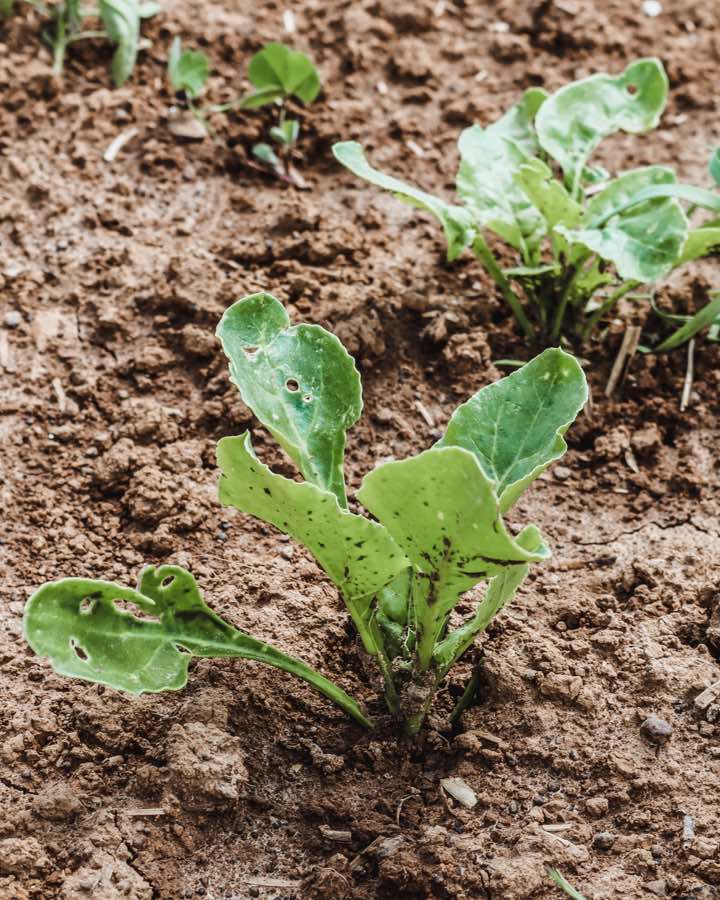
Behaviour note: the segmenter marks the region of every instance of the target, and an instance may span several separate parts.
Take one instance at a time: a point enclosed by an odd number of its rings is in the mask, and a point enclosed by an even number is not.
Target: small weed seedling
[[[679,184],[673,169],[655,164],[613,177],[602,168],[590,166],[587,161],[602,139],[616,132],[643,133],[656,126],[666,102],[668,83],[662,64],[653,58],[635,61],[619,76],[597,74],[568,85],[549,96],[540,88],[527,89],[519,103],[486,129],[475,124],[462,132],[459,141],[460,164],[455,185],[463,206],[452,205],[370,167],[358,142],[336,143],[334,156],[353,173],[439,218],[447,240],[449,261],[470,247],[498,286],[526,337],[555,344],[562,337],[586,340],[606,313],[640,286],[655,283],[676,268],[711,252],[720,245],[720,221],[710,221],[691,228],[680,200],[690,204],[689,213],[701,207],[720,214],[720,198],[714,192]],[[492,232],[512,248],[517,261],[504,269],[486,241],[484,232]]]
[[[304,480],[292,480],[273,472],[255,456],[249,432],[219,440],[220,502],[268,522],[306,547],[339,591],[364,647],[380,666],[389,710],[404,721],[407,733],[417,732],[444,677],[519,588],[531,565],[550,555],[537,528],[532,523],[513,535],[502,519],[526,488],[567,450],[563,435],[585,402],[588,390],[578,361],[560,349],[548,349],[514,373],[486,387],[456,410],[438,444],[412,458],[380,463],[364,479],[356,497],[371,517],[349,508],[343,471],[346,431],[358,420],[362,407],[360,376],[340,340],[317,325],[291,326],[285,308],[272,296],[261,292],[236,302],[224,315],[217,331],[230,364],[230,375],[245,402],[296,465]],[[137,591],[102,581],[71,578],[43,585],[28,602],[24,624],[26,638],[38,654],[49,657],[56,671],[137,693],[182,688],[191,656],[236,656],[262,661],[303,678],[366,726],[370,720],[344,691],[299,661],[225,623],[205,605],[190,574],[175,566],[143,569]],[[471,617],[461,623],[449,621],[461,597],[482,581],[488,584]],[[135,604],[142,618],[118,607],[118,600]]]
[[[304,188],[304,182],[291,163],[292,152],[298,140],[300,123],[298,119],[288,117],[289,102],[294,98],[306,104],[312,103],[320,93],[321,83],[317,69],[307,56],[280,43],[270,43],[251,58],[248,71],[248,77],[255,90],[251,93],[222,104],[199,107],[194,102],[204,87],[209,71],[207,57],[201,52],[183,49],[178,37],[173,42],[168,63],[168,76],[175,91],[184,93],[190,109],[211,135],[212,130],[207,119],[208,114],[227,112],[234,109],[254,109],[273,104],[278,108],[277,123],[270,128],[269,136],[277,146],[277,151],[268,142],[254,144],[253,153],[266,169],[282,180]]]
[[[41,0],[21,0],[50,19],[50,26],[43,34],[44,39],[53,50],[53,72],[58,76],[62,75],[68,47],[79,40],[94,38],[108,38],[116,47],[112,62],[112,74],[115,85],[120,87],[130,76],[134,68],[141,42],[140,27],[142,19],[152,17],[160,11],[160,5],[154,2],[141,3],[136,0],[98,0],[98,8],[89,8],[82,6],[80,0],[62,0],[54,4],[47,4]],[[0,0],[0,17],[7,17],[13,12],[14,0]],[[85,20],[99,18],[104,26],[104,30],[90,30],[85,28]]]

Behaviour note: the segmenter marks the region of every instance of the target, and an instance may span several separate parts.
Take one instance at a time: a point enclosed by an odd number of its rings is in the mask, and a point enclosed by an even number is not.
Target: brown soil
[[[132,699],[93,685],[58,678],[24,646],[20,632],[24,600],[43,580],[81,574],[132,583],[143,562],[177,562],[194,571],[209,602],[228,619],[316,665],[381,714],[378,685],[365,666],[336,596],[306,553],[263,525],[218,507],[213,444],[251,422],[229,381],[212,329],[229,301],[262,287],[285,300],[293,317],[321,323],[339,335],[362,367],[367,411],[351,435],[348,468],[353,487],[377,459],[426,448],[459,400],[499,374],[491,360],[530,355],[480,269],[470,258],[448,267],[438,229],[421,215],[339,171],[328,154],[333,139],[361,137],[377,163],[449,196],[455,166],[454,140],[464,124],[489,121],[530,83],[548,87],[652,53],[662,58],[672,79],[670,105],[655,135],[612,140],[605,158],[616,167],[664,161],[699,182],[720,127],[717,96],[720,14],[714,1],[665,0],[658,19],[625,0],[513,2],[298,1],[296,45],[309,49],[322,69],[326,94],[305,118],[301,168],[312,189],[300,195],[247,168],[246,159],[263,114],[216,122],[229,149],[177,140],[168,134],[164,61],[173,34],[208,50],[215,70],[210,95],[218,101],[239,87],[250,52],[282,35],[282,4],[174,3],[145,29],[152,42],[128,87],[110,90],[104,46],[76,45],[61,91],[50,82],[35,15],[17,16],[0,36],[0,288],[2,583],[0,671],[0,898],[438,898],[513,900],[560,897],[544,872],[551,863],[589,898],[720,898],[720,704],[697,710],[695,696],[720,680],[720,501],[717,488],[718,349],[699,344],[691,407],[679,413],[685,355],[637,357],[622,394],[610,403],[602,394],[624,324],[617,321],[587,359],[595,404],[570,433],[570,454],[522,502],[514,519],[538,522],[555,550],[479,645],[485,661],[480,702],[453,732],[441,718],[471,672],[472,656],[453,674],[429,726],[415,744],[400,742],[389,723],[366,735],[320,696],[273,670],[238,661],[196,661],[185,692]],[[671,283],[663,297],[677,309],[692,309],[718,274],[709,267]],[[480,800],[472,811],[453,804],[438,783],[450,775],[466,780]],[[657,746],[640,729],[649,714],[672,724],[671,739]],[[101,156],[116,134],[133,126],[139,133],[110,165]],[[278,457],[256,430],[260,453]]]

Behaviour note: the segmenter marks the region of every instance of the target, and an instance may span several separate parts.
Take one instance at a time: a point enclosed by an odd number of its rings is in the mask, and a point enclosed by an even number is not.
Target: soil
[[[110,89],[107,47],[95,41],[73,47],[62,86],[53,83],[36,13],[22,12],[0,31],[0,377],[1,381],[0,898],[155,898],[492,898],[498,900],[560,897],[544,871],[554,865],[586,898],[720,898],[720,699],[699,707],[695,698],[720,680],[720,535],[717,467],[720,355],[716,345],[699,341],[689,409],[679,411],[686,354],[636,356],[623,389],[610,401],[602,393],[625,326],[646,312],[628,307],[585,354],[594,403],[569,433],[570,453],[517,505],[512,522],[536,521],[555,551],[451,677],[421,738],[403,742],[382,714],[379,684],[365,664],[337,597],[307,554],[270,528],[218,506],[214,443],[251,425],[264,459],[281,461],[228,380],[213,328],[232,299],[268,288],[286,303],[293,319],[320,323],[340,336],[362,368],[366,413],[351,434],[347,468],[352,488],[378,459],[415,453],[433,441],[457,403],[501,373],[493,361],[531,356],[483,272],[470,257],[448,266],[439,229],[424,216],[338,170],[328,151],[334,139],[361,138],[376,164],[450,197],[460,128],[491,121],[529,84],[549,87],[650,54],[660,56],[671,78],[670,104],[656,133],[610,140],[602,158],[614,169],[667,161],[687,180],[706,184],[705,163],[719,139],[720,10],[713,1],[664,0],[661,16],[647,17],[639,1],[441,2],[297,0],[295,36],[283,34],[283,5],[208,1],[189,5],[173,2],[143,29],[152,43],[126,87]],[[20,638],[24,601],[42,581],[81,574],[132,584],[144,562],[175,562],[194,572],[209,603],[230,621],[306,659],[366,703],[381,725],[367,734],[320,696],[276,671],[244,661],[195,661],[184,692],[131,698],[88,683],[61,679]],[[266,122],[262,112],[216,120],[221,145],[173,138],[163,66],[175,34],[209,53],[214,71],[208,96],[218,102],[241,90],[248,56],[269,39],[286,39],[311,52],[322,70],[325,94],[303,117],[301,170],[311,189],[302,193],[273,181],[248,166],[249,149]],[[703,302],[718,270],[706,264],[662,287],[662,301],[678,312]],[[445,715],[482,656],[479,701],[452,730]],[[440,787],[442,778],[461,778],[478,796],[477,806],[465,809]],[[138,130],[111,164],[102,155],[116,135]],[[663,738],[652,716],[669,723],[673,734]]]

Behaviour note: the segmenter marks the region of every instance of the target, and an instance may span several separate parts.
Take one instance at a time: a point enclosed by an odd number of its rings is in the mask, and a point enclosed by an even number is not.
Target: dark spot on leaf
[[[269,496],[272,496],[270,489],[266,487],[263,488],[265,494]]]

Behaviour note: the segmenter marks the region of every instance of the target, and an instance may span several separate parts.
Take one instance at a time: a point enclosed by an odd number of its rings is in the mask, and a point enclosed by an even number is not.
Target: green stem
[[[450,721],[452,725],[456,724],[464,712],[472,703],[475,697],[480,678],[480,668],[479,663],[474,669],[462,695],[450,716]]]
[[[581,335],[581,342],[586,342],[595,327],[602,318],[620,299],[640,285],[639,281],[632,280],[620,285],[589,317]]]
[[[578,277],[580,273],[580,269],[571,268],[566,279],[566,282],[562,292],[560,301],[555,311],[552,329],[549,335],[551,342],[554,342],[558,340],[561,332],[567,306]]]
[[[528,339],[534,340],[535,332],[523,309],[521,300],[511,287],[510,283],[498,265],[482,235],[478,234],[473,243],[473,251],[483,264],[500,289],[505,299],[509,305],[518,323]]]
[[[64,3],[57,14],[55,39],[53,42],[53,62],[52,71],[57,76],[61,76],[64,68],[64,62],[68,41],[64,16]]]
[[[391,663],[385,651],[383,638],[375,616],[371,617],[369,629],[377,647],[377,651],[376,658],[384,680],[386,701],[389,711],[394,715],[398,715],[400,710],[400,699],[394,681]]]

